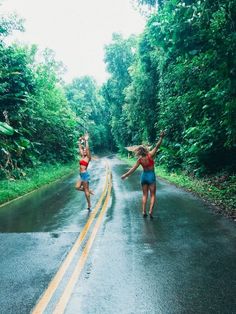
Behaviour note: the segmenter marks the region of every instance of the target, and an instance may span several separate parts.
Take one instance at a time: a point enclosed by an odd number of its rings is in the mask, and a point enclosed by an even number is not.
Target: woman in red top
[[[122,179],[126,178],[134,172],[141,164],[143,168],[143,171],[141,177],[141,182],[143,194],[142,201],[142,207],[143,217],[147,217],[146,208],[147,201],[148,197],[148,193],[150,190],[150,198],[151,196],[150,203],[149,214],[151,219],[153,219],[153,208],[155,203],[156,197],[156,180],[154,168],[154,162],[153,158],[154,158],[156,153],[162,142],[164,136],[164,132],[161,132],[159,140],[154,148],[149,152],[147,148],[141,145],[134,149],[134,151],[138,159],[134,166],[127,172],[121,177]]]
[[[93,193],[89,188],[89,182],[90,178],[89,174],[87,170],[89,163],[91,159],[91,155],[88,142],[89,136],[88,134],[85,134],[85,136],[80,138],[79,141],[79,149],[81,157],[81,159],[79,163],[80,165],[80,174],[81,180],[76,183],[76,189],[80,191],[84,191],[87,200],[88,206],[88,210],[92,209],[91,208],[90,194],[94,194]],[[81,145],[84,144],[84,146]]]

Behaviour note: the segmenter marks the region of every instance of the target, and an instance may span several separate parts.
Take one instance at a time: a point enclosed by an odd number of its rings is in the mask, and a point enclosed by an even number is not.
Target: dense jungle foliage
[[[0,109],[0,179],[16,179],[26,175],[27,169],[46,163],[66,163],[75,160],[77,153],[77,138],[87,130],[91,133],[91,141],[93,149],[101,149],[107,147],[109,140],[108,116],[104,106],[103,98],[95,81],[90,77],[84,77],[76,78],[70,85],[65,85],[61,79],[64,69],[63,63],[55,61],[54,52],[48,49],[41,53],[35,45],[28,47],[17,44],[6,44],[6,38],[15,30],[23,30],[22,21],[15,16],[1,17],[0,24]]]
[[[202,175],[224,170],[229,172],[235,171],[236,149],[236,1],[213,1],[209,0],[187,1],[172,0],[166,1],[147,1],[137,2],[154,6],[158,5],[158,10],[150,15],[143,33],[137,41],[137,45],[132,41],[133,46],[130,46],[130,39],[122,41],[119,37],[114,37],[113,42],[106,50],[105,60],[111,76],[106,85],[106,91],[105,98],[110,105],[112,116],[112,132],[117,145],[121,149],[126,146],[143,142],[152,144],[158,137],[160,130],[166,129],[165,145],[160,155],[161,162],[167,165],[169,169],[181,168],[195,175]]]
[[[26,170],[43,163],[64,163],[73,161],[77,154],[77,137],[88,129],[91,136],[91,144],[94,150],[115,149],[124,152],[126,146],[143,143],[154,144],[161,130],[166,130],[166,136],[158,159],[169,169],[183,169],[196,177],[211,173],[235,173],[236,131],[236,0],[223,1],[201,0],[161,0],[136,0],[137,5],[141,8],[145,5],[151,8],[144,32],[138,37],[123,38],[121,34],[113,34],[112,42],[106,46],[104,59],[110,77],[102,86],[98,86],[94,79],[88,76],[75,78],[71,84],[65,84],[61,79],[64,69],[63,64],[55,60],[54,52],[48,49],[42,52],[34,45],[7,44],[6,38],[15,30],[23,30],[23,22],[15,16],[0,18],[0,150],[0,178],[18,178],[25,175]]]

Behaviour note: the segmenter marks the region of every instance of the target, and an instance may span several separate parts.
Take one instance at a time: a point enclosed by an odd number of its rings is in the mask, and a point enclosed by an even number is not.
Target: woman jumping
[[[156,198],[156,178],[154,168],[154,162],[153,158],[154,158],[158,149],[161,145],[165,133],[161,132],[159,140],[154,148],[150,152],[145,146],[141,145],[135,148],[134,151],[138,159],[134,166],[127,172],[121,176],[122,180],[126,178],[134,172],[141,164],[143,168],[143,171],[141,177],[141,182],[143,194],[142,201],[142,209],[143,217],[147,217],[146,208],[147,201],[148,197],[148,193],[150,190],[150,202],[149,215],[152,220],[153,218],[153,210]]]
[[[79,180],[76,184],[76,189],[80,191],[84,191],[88,205],[88,210],[92,209],[91,208],[90,195],[94,193],[89,189],[89,182],[90,178],[89,174],[87,170],[89,163],[91,159],[91,155],[88,142],[89,136],[90,135],[86,134],[84,136],[79,139],[79,150],[81,157],[79,164],[80,164],[80,176],[81,180]],[[84,146],[81,145],[83,144]]]

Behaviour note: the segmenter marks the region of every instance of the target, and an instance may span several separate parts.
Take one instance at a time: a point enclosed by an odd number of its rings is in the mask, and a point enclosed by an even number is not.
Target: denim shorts
[[[88,181],[90,180],[90,176],[88,172],[86,171],[87,172],[82,172],[80,173],[81,181],[89,182]]]
[[[142,185],[146,184],[148,185],[156,183],[156,179],[155,172],[152,170],[148,171],[143,171],[141,175],[141,183]]]

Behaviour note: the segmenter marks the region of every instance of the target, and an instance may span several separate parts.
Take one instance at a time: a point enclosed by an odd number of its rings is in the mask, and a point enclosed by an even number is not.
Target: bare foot
[[[91,190],[89,190],[89,193],[92,195],[94,195],[94,192]]]
[[[84,191],[84,188],[83,187],[77,188],[77,187],[75,188],[79,191]]]

